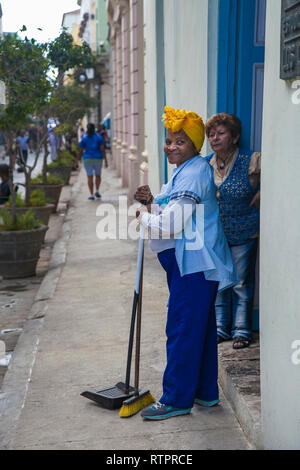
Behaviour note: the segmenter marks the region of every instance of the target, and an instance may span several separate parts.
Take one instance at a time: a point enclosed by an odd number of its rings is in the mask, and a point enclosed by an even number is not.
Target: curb
[[[255,450],[264,450],[263,444],[261,424],[261,415],[257,410],[255,405],[256,399],[251,400],[251,396],[244,396],[239,390],[234,380],[234,378],[227,369],[225,363],[223,363],[221,358],[219,358],[219,384],[235,415],[246,437]]]
[[[18,422],[27,397],[28,390],[39,344],[39,338],[44,322],[44,318],[47,313],[49,300],[53,297],[66,259],[68,241],[71,235],[71,224],[73,209],[68,207],[70,201],[79,190],[80,186],[79,172],[77,178],[70,191],[70,198],[68,201],[60,235],[54,244],[52,251],[48,270],[35,297],[33,304],[26,322],[17,343],[7,370],[3,380],[2,388],[0,394],[0,415],[1,419],[0,440],[0,449],[5,450],[9,450],[13,449],[13,443]]]

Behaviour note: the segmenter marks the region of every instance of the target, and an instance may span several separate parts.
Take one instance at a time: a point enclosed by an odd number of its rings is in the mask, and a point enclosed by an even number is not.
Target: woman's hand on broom
[[[134,195],[134,199],[144,205],[148,205],[152,203],[153,201],[153,196],[151,192],[150,188],[148,185],[144,185],[139,187],[138,187],[135,194]]]

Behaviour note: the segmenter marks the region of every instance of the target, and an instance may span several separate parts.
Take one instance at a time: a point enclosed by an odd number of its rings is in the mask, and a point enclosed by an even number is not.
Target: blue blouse
[[[155,197],[154,202],[164,207],[175,199],[188,198],[196,203],[194,212],[187,221],[182,232],[175,236],[175,253],[181,276],[197,272],[203,272],[207,280],[219,281],[219,292],[237,283],[238,279],[219,216],[219,210],[216,195],[216,188],[213,177],[213,169],[205,159],[198,155],[188,160],[174,170],[170,180],[167,184],[162,186],[161,193]]]
[[[83,155],[83,159],[103,159],[103,156],[100,147],[101,145],[105,145],[105,142],[103,138],[95,133],[91,136],[87,136],[83,137],[79,145],[79,146],[85,150]]]

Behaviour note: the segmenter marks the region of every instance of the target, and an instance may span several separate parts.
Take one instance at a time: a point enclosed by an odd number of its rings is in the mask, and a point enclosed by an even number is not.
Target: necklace
[[[234,152],[230,153],[226,158],[227,159],[223,160],[222,161],[219,165],[219,169],[223,170],[227,164],[230,159],[233,155],[235,151],[234,149]]]

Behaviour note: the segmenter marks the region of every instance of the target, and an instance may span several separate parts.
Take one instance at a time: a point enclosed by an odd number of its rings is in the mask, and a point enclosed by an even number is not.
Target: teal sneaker
[[[195,398],[194,403],[201,406],[209,407],[216,406],[219,402],[218,398],[217,400],[209,401],[201,400],[197,398]]]
[[[177,416],[186,414],[190,414],[191,408],[184,409],[182,408],[177,408],[157,402],[153,405],[141,411],[141,415],[143,419],[148,420],[161,420],[166,419]]]

